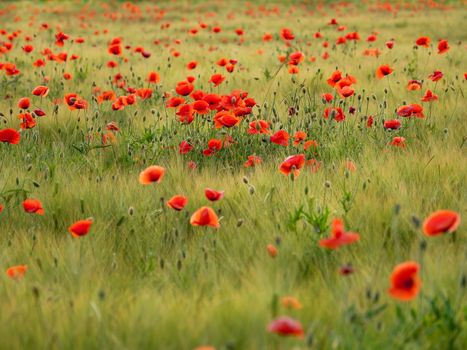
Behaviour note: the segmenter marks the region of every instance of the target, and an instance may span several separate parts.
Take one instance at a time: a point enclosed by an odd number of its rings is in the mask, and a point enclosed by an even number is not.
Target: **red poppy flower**
[[[337,89],[338,92],[341,97],[345,98],[349,97],[353,95],[355,91],[353,87],[349,86],[345,86],[341,88],[339,86]]]
[[[429,47],[430,39],[429,37],[421,37],[416,40],[416,43],[418,46]]]
[[[194,87],[192,84],[186,81],[183,81],[178,83],[175,89],[178,94],[183,96],[187,96],[188,95],[193,91]]]
[[[215,115],[214,119],[215,127],[218,128],[226,127],[229,128],[237,125],[241,122],[241,118],[238,117],[231,113],[227,111],[220,111]]]
[[[305,57],[305,55],[301,52],[297,51],[290,54],[288,64],[296,66],[297,65],[303,61],[304,61]]]
[[[421,287],[421,282],[418,276],[419,269],[419,265],[415,262],[411,261],[407,261],[396,266],[393,271],[390,278],[391,287],[389,289],[389,294],[394,298],[403,301],[407,301],[411,300],[416,297]]]
[[[217,191],[213,189],[209,188],[206,188],[205,190],[205,194],[206,198],[210,201],[217,201],[223,198],[224,196],[224,191]]]
[[[443,73],[440,71],[434,71],[428,78],[434,82],[436,82],[440,80],[443,76]]]
[[[288,174],[293,173],[296,177],[300,174],[300,169],[304,166],[305,162],[305,158],[304,154],[300,154],[296,155],[290,156],[283,161],[279,167],[279,171],[285,175],[290,175]]]
[[[36,122],[33,116],[29,113],[22,113],[24,114],[19,114],[18,118],[21,119],[20,128],[23,129],[31,129],[35,127],[36,126]]]
[[[341,122],[345,120],[345,116],[341,108],[339,107],[329,107],[324,110],[324,118],[327,119],[328,119],[330,115],[332,118],[338,122]]]
[[[192,70],[196,68],[197,67],[197,63],[196,61],[192,61],[187,64],[187,69]]]
[[[330,249],[336,249],[344,245],[347,245],[355,242],[359,240],[360,236],[358,233],[348,232],[345,231],[343,221],[339,219],[334,219],[332,225],[331,234],[331,238],[323,239],[319,241],[320,246]]]
[[[304,337],[304,332],[301,323],[289,317],[285,316],[282,316],[277,318],[270,323],[267,328],[270,333],[274,333],[283,336],[294,336],[300,338]]]
[[[190,222],[191,226],[207,226],[215,228],[219,228],[220,226],[218,218],[216,214],[212,208],[205,206],[204,206],[195,211],[191,217]]]
[[[386,76],[392,73],[393,71],[393,70],[390,66],[386,64],[387,65],[381,65],[381,66],[377,68],[376,73],[377,78],[381,79]]]
[[[245,169],[246,168],[250,167],[254,167],[262,162],[262,158],[258,156],[253,155],[249,155],[251,156],[248,156],[247,160],[244,164]]]
[[[194,112],[193,105],[191,104],[185,104],[180,106],[179,107],[177,113],[175,114],[179,116],[179,118],[180,122],[184,124],[190,124],[194,119]]]
[[[208,148],[202,151],[205,156],[212,156],[215,152],[219,151],[222,147],[222,141],[218,139],[212,139],[208,141]]]
[[[18,144],[20,140],[20,133],[17,131],[13,129],[9,128],[10,129],[6,129],[0,130],[0,142],[3,142],[11,144]]]
[[[32,94],[36,96],[45,97],[47,96],[49,92],[49,88],[45,86],[37,86],[32,90]]]
[[[274,258],[276,257],[278,253],[278,249],[272,244],[268,244],[266,248],[267,252],[270,257]]]
[[[394,119],[390,120],[388,120],[384,121],[384,128],[387,129],[395,130],[400,128],[401,127],[401,123],[400,120]]]
[[[449,49],[448,41],[446,40],[440,40],[438,44],[438,54],[442,54],[446,53]]]
[[[39,215],[44,215],[45,213],[44,209],[43,209],[41,201],[34,199],[25,199],[22,204],[25,211],[25,212],[30,213],[35,213]]]
[[[406,105],[402,106],[397,109],[397,115],[404,117],[412,117],[414,116],[418,118],[424,118],[423,109],[422,105],[416,104],[412,104],[410,105]]]
[[[332,87],[334,87],[337,83],[338,82],[342,79],[342,73],[339,71],[337,70],[333,72],[330,78],[327,79],[327,83]]]
[[[147,79],[149,83],[159,83],[160,81],[160,77],[159,73],[155,72],[150,72],[148,75]]]
[[[186,205],[188,203],[188,199],[184,196],[180,195],[175,195],[167,202],[167,206],[177,211],[181,211]]]
[[[118,56],[122,54],[122,48],[120,44],[117,44],[109,46],[108,51],[108,53],[114,55]]]
[[[303,142],[305,139],[306,141],[307,136],[306,132],[302,131],[298,131],[294,134],[294,138],[293,145],[296,146]]]
[[[21,98],[18,102],[18,108],[23,109],[28,109],[30,106],[30,102],[29,98],[25,97],[23,98]]]
[[[186,154],[193,150],[193,146],[185,140],[184,140],[180,143],[179,148],[179,154]]]
[[[420,90],[422,87],[422,83],[420,81],[416,80],[411,80],[408,82],[407,89],[409,91],[413,91]]]
[[[193,109],[199,114],[205,114],[209,113],[210,109],[209,103],[203,100],[198,100],[193,103]]]
[[[432,90],[428,90],[424,93],[426,94],[421,98],[421,101],[426,102],[436,101],[438,100],[438,96],[431,91]]]
[[[457,212],[449,210],[438,210],[429,215],[425,220],[423,224],[423,232],[428,236],[434,236],[453,232],[457,229],[460,224],[460,216]]]
[[[280,130],[270,136],[270,141],[273,143],[283,146],[287,147],[289,142],[289,134],[284,130]]]
[[[93,219],[91,217],[90,219],[80,220],[71,225],[68,229],[69,232],[75,237],[81,237],[87,235],[93,223]]]
[[[280,37],[284,40],[289,41],[294,39],[295,38],[291,30],[287,28],[283,28],[280,32]]]
[[[213,83],[215,87],[219,86],[225,79],[225,77],[220,74],[215,74],[213,75],[212,75],[209,81]]]
[[[399,136],[395,136],[391,142],[390,141],[390,145],[402,148],[405,148],[406,146],[405,141],[407,140],[403,137]]]
[[[254,121],[249,124],[249,128],[247,131],[248,134],[269,134],[270,132],[269,128],[269,124],[267,121],[263,120],[256,120],[258,121]]]
[[[150,166],[141,172],[139,176],[139,180],[140,184],[147,185],[151,184],[152,183],[160,183],[162,180],[165,174],[165,168],[161,167],[162,166],[152,165],[154,166]]]
[[[6,274],[9,278],[14,279],[19,279],[23,278],[27,270],[27,265],[19,265],[10,267],[6,270]]]
[[[203,96],[203,100],[207,102],[209,105],[210,110],[213,110],[218,109],[219,105],[221,101],[221,97],[219,95],[215,94],[207,94]]]

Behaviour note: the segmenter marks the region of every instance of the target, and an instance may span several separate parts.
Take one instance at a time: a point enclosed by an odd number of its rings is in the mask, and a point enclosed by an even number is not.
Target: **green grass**
[[[279,4],[282,15],[249,17],[242,3],[167,3],[165,19],[157,20],[145,10],[141,19],[110,21],[103,12],[121,12],[120,5],[104,10],[100,2],[82,10],[74,3],[47,2],[42,4],[20,2],[15,11],[0,17],[0,29],[22,30],[13,50],[0,56],[0,62],[15,62],[22,74],[9,78],[0,69],[0,128],[19,128],[17,100],[28,95],[48,75],[50,92],[46,99],[31,98],[33,106],[48,112],[34,129],[23,131],[20,145],[0,144],[0,203],[6,206],[0,217],[0,269],[24,263],[29,267],[23,280],[11,280],[2,272],[0,279],[0,349],[191,349],[207,343],[219,349],[460,349],[467,343],[466,256],[465,223],[455,233],[437,237],[424,237],[418,223],[436,209],[452,209],[465,216],[467,164],[466,160],[465,45],[465,6],[448,11],[423,9],[415,14],[403,10],[396,15],[365,10],[324,8],[325,14],[303,12],[298,8],[288,15],[289,5]],[[180,125],[173,111],[165,108],[162,96],[188,75],[196,76],[195,88],[225,94],[236,89],[246,90],[259,106],[237,128],[216,130],[210,121],[199,118],[189,126]],[[323,164],[316,174],[305,168],[294,182],[276,169],[287,156],[304,152],[301,147],[273,145],[264,137],[245,133],[249,122],[261,118],[271,122],[271,130],[304,131],[319,144],[315,157]],[[145,87],[148,71],[158,71],[162,79],[150,99],[116,112],[106,103],[99,105],[91,98],[92,85],[124,95],[109,80],[119,71],[125,76],[128,86]],[[334,91],[325,81],[336,68],[357,78],[356,95],[345,100],[346,121],[339,123],[323,119],[322,93]],[[422,290],[415,300],[405,303],[392,299],[387,292],[393,266],[409,259],[421,264]],[[209,205],[220,212],[220,230],[193,227],[188,223],[192,212],[208,203],[203,194],[206,187],[225,190],[225,199]],[[439,95],[439,102],[424,103],[426,119],[404,119],[402,129],[390,133],[382,127],[383,120],[396,118],[395,109],[406,103],[419,103],[427,88]],[[336,216],[344,219],[347,229],[361,234],[360,242],[331,252],[319,246],[318,240],[329,235],[329,225]],[[291,27],[296,37],[293,48],[317,59],[300,63],[300,73],[292,77],[276,58],[288,52],[277,35],[282,27]],[[149,59],[124,51],[130,61],[113,70],[104,66],[109,59],[107,44],[114,36],[122,36],[124,45],[142,46],[153,54]],[[270,321],[278,315],[288,315],[300,321],[305,329],[305,339],[283,338],[265,331]],[[45,47],[78,55],[82,58],[62,64],[50,61],[40,70],[31,66]],[[138,183],[138,173],[153,163],[167,168],[166,176],[159,185],[143,186]],[[209,139],[231,135],[237,143],[209,158],[201,155]],[[89,101],[89,109],[78,112],[52,102],[73,91]],[[66,230],[74,221],[93,216],[94,225],[87,236],[76,240]],[[111,120],[120,126],[116,143],[102,148],[99,134]],[[25,214],[20,203],[26,198],[40,198],[47,213],[43,216]],[[62,49],[53,44],[57,24],[73,38],[84,36],[86,44],[66,43]],[[206,31],[190,37],[187,32],[201,20],[224,29],[218,36]],[[190,198],[184,211],[176,212],[165,206],[165,201],[177,193]],[[338,36],[357,30],[363,40],[339,46],[333,45]],[[301,310],[287,310],[279,303],[282,296],[295,296],[304,305]],[[239,59],[232,75],[214,64],[222,57]],[[381,80],[375,78],[375,69],[382,64],[390,64],[395,73]],[[189,138],[196,148],[189,155],[178,155],[178,143]],[[242,167],[249,154],[263,157],[263,163],[252,170]],[[414,41],[423,34],[432,38],[431,49],[414,48]],[[436,54],[437,38],[448,38],[451,49],[447,54]],[[228,77],[217,89],[207,82],[215,71]],[[157,38],[182,52],[180,58],[172,58],[168,48],[152,43]],[[24,35],[33,36],[34,53],[23,54]],[[420,91],[407,91],[406,85],[410,79],[425,80]],[[388,145],[395,135],[407,138],[405,150]],[[364,48],[377,47],[383,52],[379,58],[362,56]],[[331,44],[327,50],[312,35],[320,29]],[[325,24],[333,17],[348,28],[342,33]],[[436,69],[446,75],[436,85],[426,78]],[[356,271],[345,278],[337,269],[350,263]],[[245,29],[245,42],[238,46],[234,29]],[[275,244],[279,251],[275,260],[267,254],[266,245]],[[275,41],[266,44],[260,40],[265,32],[272,32]],[[185,65],[192,60],[198,60],[198,69],[187,72]],[[373,30],[379,33],[375,44],[364,41]],[[28,24],[32,6],[40,10],[29,28]],[[82,13],[89,28],[80,28],[77,14]],[[345,167],[346,160],[354,161],[357,170],[349,172]],[[384,41],[395,38],[394,50],[385,49]],[[371,129],[365,127],[368,114],[376,119]],[[50,31],[38,30],[45,21],[54,28]],[[71,81],[61,79],[64,71],[74,75]],[[196,171],[186,167],[189,160],[197,162]],[[109,29],[109,34],[93,35],[95,30]],[[170,30],[160,30],[160,24],[171,22]],[[347,112],[349,105],[357,108],[354,116]],[[320,57],[326,50],[331,55],[327,61]],[[217,12],[217,17],[206,17],[206,12]],[[298,112],[291,117],[288,112],[291,106]],[[232,11],[236,18],[226,19]]]

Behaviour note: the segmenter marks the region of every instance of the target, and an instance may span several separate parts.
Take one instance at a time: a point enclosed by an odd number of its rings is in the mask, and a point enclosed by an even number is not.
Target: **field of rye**
[[[92,1],[0,2],[0,349],[185,349],[189,350],[302,349],[465,349],[467,342],[467,238],[465,234],[467,125],[466,120],[466,8],[462,1],[326,2],[213,1],[111,2]]]

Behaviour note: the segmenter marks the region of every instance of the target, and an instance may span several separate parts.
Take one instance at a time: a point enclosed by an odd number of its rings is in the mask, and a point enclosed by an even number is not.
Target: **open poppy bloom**
[[[46,97],[47,96],[49,92],[49,88],[45,86],[37,86],[32,90],[32,94],[36,96],[42,97]]]
[[[401,127],[401,123],[400,120],[396,119],[391,119],[393,120],[385,120],[384,123],[384,128],[386,129],[395,130],[400,128]]]
[[[191,217],[190,222],[191,225],[196,226],[208,226],[216,228],[219,228],[220,226],[218,218],[216,214],[212,208],[205,206],[204,206],[195,211]]]
[[[213,201],[217,201],[223,198],[224,196],[224,191],[217,191],[210,188],[206,188],[205,191],[205,195],[208,200]]]
[[[160,166],[157,166],[153,165],[155,166],[150,166],[141,172],[139,176],[139,180],[140,184],[147,185],[148,185],[155,182],[156,183],[160,183],[165,173],[165,168],[164,168]]]
[[[22,202],[25,212],[30,213],[35,213],[39,215],[44,215],[45,212],[40,201],[35,199],[27,199]]]
[[[18,102],[18,108],[23,109],[28,109],[30,106],[30,102],[29,98],[25,97],[23,98],[21,98]]]
[[[292,171],[295,177],[296,177],[300,174],[300,169],[304,166],[305,162],[305,155],[303,154],[299,154],[297,155],[289,156],[283,161],[279,167],[279,171],[285,175],[289,175]]]
[[[416,41],[416,45],[421,46],[428,48],[430,43],[430,38],[425,36],[423,37],[419,37]]]
[[[448,41],[446,40],[440,40],[438,44],[438,54],[442,54],[446,53],[449,49]]]
[[[19,279],[23,278],[27,270],[27,265],[19,265],[10,267],[6,270],[6,274],[9,278],[14,279]]]
[[[2,142],[12,144],[18,144],[20,140],[20,133],[17,131],[13,129],[2,129],[4,130],[0,130],[0,142]]]
[[[445,75],[440,71],[434,71],[433,73],[428,76],[428,78],[434,82],[436,82],[440,80]]]
[[[248,134],[269,134],[270,132],[269,128],[269,124],[267,121],[263,120],[259,120],[251,122],[250,121],[249,128],[247,131]]]
[[[238,125],[241,121],[242,119],[236,116],[232,113],[227,111],[220,111],[215,115],[214,119],[215,127],[218,128],[222,128],[223,126],[229,128]]]
[[[402,148],[405,148],[406,146],[405,141],[407,140],[404,137],[400,136],[395,136],[391,142],[390,141],[390,145]]]
[[[188,203],[188,199],[184,196],[180,195],[175,195],[167,202],[167,206],[177,211],[181,211],[186,205]]]
[[[304,336],[304,332],[301,323],[289,317],[285,316],[281,316],[272,321],[268,326],[267,329],[270,333],[274,333],[283,336],[292,336],[301,338]]]
[[[434,236],[454,232],[458,227],[460,223],[460,216],[457,212],[449,210],[438,210],[429,215],[425,220],[423,224],[423,232],[428,236]]]
[[[222,149],[222,141],[218,139],[212,139],[208,141],[208,148],[202,151],[205,156],[211,156],[218,151]]]
[[[337,122],[341,122],[345,120],[345,116],[342,109],[339,107],[329,107],[324,110],[324,118],[327,119],[331,116],[331,118],[337,121]]]
[[[421,99],[421,101],[426,102],[436,101],[438,100],[438,96],[432,92],[432,91],[428,89],[425,93],[425,94]]]
[[[330,249],[336,249],[344,245],[347,245],[357,241],[360,239],[360,235],[358,233],[348,232],[345,231],[343,221],[339,219],[334,219],[332,225],[331,234],[332,234],[331,238],[323,239],[319,241],[320,246]]]
[[[91,217],[90,219],[80,220],[71,225],[68,229],[69,232],[75,237],[81,237],[87,235],[93,223],[93,219]]]
[[[412,104],[410,105],[404,105],[398,108],[396,113],[400,116],[405,117],[411,117],[424,118],[423,109],[422,105],[416,104]]]
[[[213,83],[215,87],[219,86],[225,79],[225,77],[220,74],[213,74],[210,79],[209,82]]]
[[[394,71],[393,70],[390,66],[386,64],[387,65],[381,65],[381,66],[377,68],[376,73],[377,78],[380,79],[381,79],[390,74]]]
[[[390,278],[391,286],[389,289],[389,294],[394,298],[403,301],[407,301],[411,300],[416,297],[421,287],[421,282],[418,276],[419,266],[416,262],[411,261],[407,261],[396,266],[393,271]]]
[[[290,135],[284,130],[279,130],[274,134],[270,136],[270,141],[273,143],[283,146],[287,147],[289,142],[289,139]]]

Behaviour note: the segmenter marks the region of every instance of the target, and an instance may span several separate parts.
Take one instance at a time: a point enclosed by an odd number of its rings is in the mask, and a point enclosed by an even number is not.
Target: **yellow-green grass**
[[[466,342],[466,250],[465,223],[454,234],[426,238],[418,224],[436,209],[452,209],[465,216],[466,133],[465,68],[465,8],[461,6],[449,11],[427,10],[394,14],[368,12],[363,8],[309,14],[299,7],[288,15],[289,5],[279,4],[282,15],[249,17],[242,2],[205,3],[190,7],[188,3],[168,3],[159,6],[169,9],[164,20],[152,19],[150,13],[139,20],[111,21],[104,17],[100,2],[82,11],[90,30],[78,27],[79,4],[55,2],[38,5],[20,2],[16,6],[22,21],[14,22],[12,17],[2,17],[1,26],[10,31],[22,29],[22,35],[38,35],[32,42],[36,51],[30,57],[21,52],[22,38],[0,61],[16,63],[22,74],[12,78],[0,71],[2,127],[19,128],[17,100],[27,95],[49,75],[50,95],[43,99],[32,98],[33,104],[48,112],[35,129],[23,131],[20,145],[0,144],[0,203],[6,206],[0,217],[0,269],[23,263],[29,268],[23,280],[10,280],[3,272],[0,278],[0,349],[189,349],[208,344],[220,349],[461,349]],[[200,118],[189,126],[182,126],[160,96],[188,75],[196,76],[195,88],[225,94],[237,88],[247,92],[259,104],[238,128],[217,130]],[[277,167],[287,156],[303,152],[301,147],[283,147],[269,143],[267,137],[246,135],[247,122],[262,118],[272,122],[272,130],[305,131],[319,143],[315,157],[323,163],[316,174],[305,168],[295,180],[280,173]],[[128,86],[145,87],[148,71],[158,71],[162,78],[152,98],[115,113],[108,104],[98,105],[91,97],[93,83],[103,90],[115,89],[108,79],[119,71],[127,78]],[[325,81],[336,68],[357,78],[356,95],[345,102],[346,121],[342,123],[323,120],[322,93],[334,91]],[[422,291],[413,302],[399,302],[388,295],[390,273],[395,265],[410,259],[421,264]],[[406,103],[419,103],[427,88],[439,94],[439,102],[424,103],[426,119],[402,119],[403,127],[395,132],[384,131],[381,121],[396,118],[395,109]],[[203,190],[207,187],[226,191],[224,200],[210,204],[221,216],[220,230],[190,226],[190,214],[207,203]],[[360,233],[361,241],[331,252],[319,246],[318,240],[328,235],[330,222],[337,217],[344,218],[348,230]],[[122,35],[124,45],[142,46],[153,54],[147,61],[138,54],[124,53],[130,61],[113,70],[105,67],[108,41]],[[268,323],[278,315],[288,315],[300,321],[305,329],[305,339],[283,338],[265,331]],[[81,59],[63,64],[49,62],[43,70],[31,66],[45,47],[80,55]],[[300,63],[300,73],[292,76],[276,57],[298,49],[317,60]],[[138,183],[139,172],[153,163],[167,168],[162,183],[144,187]],[[54,114],[53,100],[74,91],[90,103],[86,111],[70,111],[61,103]],[[238,143],[209,158],[201,154],[209,139],[230,134]],[[73,37],[84,36],[86,44],[67,43],[62,50],[53,45],[55,30],[47,32],[38,29],[45,21]],[[66,231],[75,220],[94,217],[91,233],[77,240]],[[121,127],[114,144],[101,149],[99,132],[112,120]],[[41,199],[46,213],[42,216],[26,214],[20,204],[25,197]],[[277,34],[283,26],[291,28],[300,42],[288,52]],[[184,211],[175,213],[164,202],[176,193],[186,195],[190,199]],[[219,35],[201,31],[192,38],[187,31],[200,21],[223,26]],[[350,31],[358,31],[363,40],[334,48],[336,37]],[[214,64],[222,57],[239,59],[235,72],[229,74]],[[290,311],[279,303],[283,296],[296,296],[304,308]],[[381,80],[375,78],[375,69],[382,64],[390,64],[395,73]],[[178,144],[189,137],[196,149],[188,155],[178,155]],[[444,55],[436,54],[436,39],[447,38],[452,49]],[[242,167],[248,155],[260,155],[264,162],[254,169]],[[423,34],[432,38],[431,49],[414,48],[414,41]],[[167,48],[152,41],[166,38],[182,55],[174,59]],[[228,78],[214,89],[207,80],[218,71]],[[383,52],[378,58],[362,56],[363,49],[376,46]],[[394,136],[405,136],[407,145],[404,149],[388,145]],[[410,79],[424,79],[422,90],[406,91]],[[327,50],[312,35],[320,29],[331,44]],[[325,24],[333,17],[348,28],[342,33]],[[446,75],[436,85],[426,78],[436,69]],[[356,271],[346,278],[338,273],[340,266],[351,264]],[[265,250],[268,243],[278,246],[278,256],[272,259]],[[41,9],[32,27],[27,26],[32,7]],[[235,28],[245,29],[245,42],[238,46]],[[184,66],[191,60],[198,60],[198,69],[189,72]],[[376,44],[364,42],[372,31],[379,32]],[[260,41],[266,31],[276,36],[271,44]],[[395,38],[394,50],[384,48],[384,41]],[[366,117],[371,115],[376,119],[372,128],[366,128]],[[355,163],[356,171],[345,169],[347,159]],[[93,31],[108,28],[107,35],[93,36]],[[71,81],[62,80],[63,70],[74,75]],[[321,227],[307,215],[326,219]],[[195,171],[186,166],[190,159],[199,165]],[[160,24],[171,22],[170,30],[160,30]],[[353,116],[347,112],[349,105],[358,108]],[[327,61],[320,57],[326,50],[331,54]],[[208,46],[218,46],[218,51],[207,52]],[[206,17],[206,12],[217,12],[217,17]],[[298,112],[291,117],[288,112],[292,106]],[[65,10],[52,15],[53,7]]]

